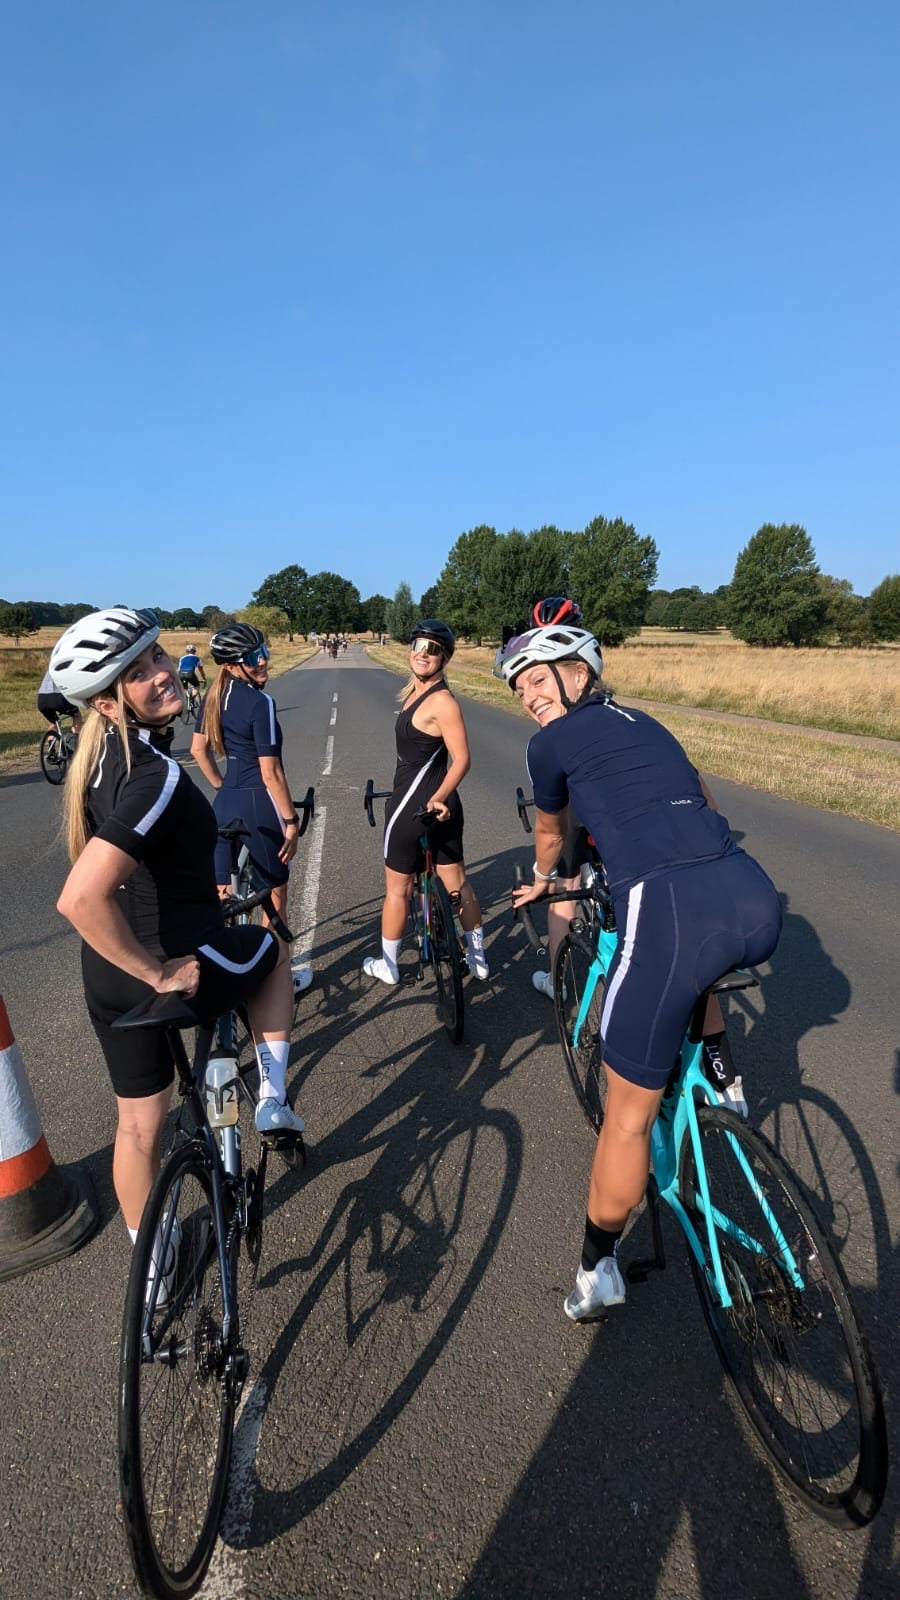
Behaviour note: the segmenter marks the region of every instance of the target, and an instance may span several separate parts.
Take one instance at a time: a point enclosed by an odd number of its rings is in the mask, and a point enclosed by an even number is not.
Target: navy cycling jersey
[[[218,831],[210,803],[168,752],[173,731],[131,727],[128,734],[131,765],[129,773],[119,732],[110,727],[86,792],[86,814],[91,834],[112,844],[139,863],[135,871],[117,893],[118,902],[137,939],[158,957],[177,956],[195,948],[223,925],[212,860]]]
[[[282,733],[277,720],[275,704],[271,696],[250,683],[231,676],[225,689],[221,704],[221,724],[226,755],[223,787],[240,789],[265,787],[258,762],[260,757],[281,757]],[[202,733],[203,706],[196,721],[196,730]]]
[[[647,878],[691,864],[728,855],[736,850],[725,816],[707,806],[698,775],[677,740],[656,720],[641,711],[623,708],[610,699],[593,696],[538,731],[529,742],[526,760],[537,809],[556,815],[570,803],[598,845],[614,896]]]

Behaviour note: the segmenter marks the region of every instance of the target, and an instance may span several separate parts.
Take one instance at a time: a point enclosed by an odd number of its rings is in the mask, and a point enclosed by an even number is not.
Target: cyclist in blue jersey
[[[280,917],[287,922],[287,881],[299,838],[299,824],[281,761],[282,735],[273,699],[266,692],[269,652],[261,632],[247,623],[226,623],[210,640],[210,651],[219,669],[199,712],[190,754],[216,792],[213,807],[221,826],[240,816],[250,835],[246,841],[257,880],[271,887],[273,906]],[[223,894],[228,892],[232,859],[228,842],[220,840],[216,852],[216,875]],[[292,963],[295,994],[303,992],[313,980],[311,967]],[[217,763],[224,758],[224,773]]]
[[[602,1307],[624,1303],[625,1289],[615,1252],[631,1212],[643,1197],[648,1177],[650,1130],[695,1002],[706,987],[733,966],[753,966],[772,955],[781,929],[781,906],[777,892],[759,864],[734,844],[727,822],[679,743],[662,725],[643,712],[622,707],[601,687],[602,657],[597,638],[581,628],[561,625],[534,628],[500,647],[494,669],[512,687],[540,730],[529,743],[527,761],[536,806],[534,882],[513,892],[515,906],[538,900],[554,880],[565,841],[569,802],[595,841],[606,866],[620,940],[607,977],[600,1029],[608,1091],[606,1110],[593,1159],[581,1262],[564,1311],[574,1322],[592,1318]]]
[[[194,644],[186,644],[184,652],[179,660],[178,668],[179,678],[183,687],[189,685],[198,690],[207,686],[207,682],[202,660],[198,653]]]
[[[175,666],[160,644],[158,619],[152,611],[115,607],[86,615],[66,630],[51,652],[51,668],[58,691],[84,710],[85,719],[65,789],[66,832],[72,866],[57,905],[82,938],[82,974],[89,1015],[105,1058],[117,1100],[118,1120],[113,1153],[113,1183],[130,1235],[135,1239],[146,1199],[160,1163],[160,1141],[171,1098],[174,1067],[167,1039],[161,1030],[118,1031],[111,1024],[155,993],[181,992],[201,1021],[246,999],[263,1085],[261,1132],[303,1129],[283,1093],[293,1007],[287,953],[266,928],[225,927],[213,869],[216,826],[208,801],[171,755],[172,723],[183,707]]]

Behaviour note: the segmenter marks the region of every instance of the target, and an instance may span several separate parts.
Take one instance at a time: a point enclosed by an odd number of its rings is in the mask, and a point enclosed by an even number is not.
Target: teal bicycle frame
[[[764,1257],[772,1252],[727,1217],[711,1200],[697,1116],[697,1101],[715,1106],[719,1103],[701,1067],[703,1038],[692,1039],[690,1027],[681,1047],[678,1069],[672,1075],[651,1132],[652,1192],[648,1184],[648,1199],[652,1207],[658,1196],[664,1200],[676,1216],[696,1262],[705,1275],[722,1310],[730,1309],[733,1302],[723,1270],[717,1232],[734,1239],[745,1249]],[[804,1290],[805,1282],[797,1261],[750,1168],[740,1144],[729,1136],[729,1142],[776,1245],[782,1266],[796,1290]],[[596,938],[596,948],[573,1029],[573,1044],[577,1048],[599,982],[606,979],[618,942],[616,929],[599,928]],[[705,1220],[706,1251],[680,1193],[680,1155],[685,1137],[691,1138],[699,1193],[691,1197],[692,1206]],[[728,975],[706,993],[756,985],[757,980],[748,974],[739,974],[740,981],[728,983]],[[639,1268],[664,1265],[658,1228],[653,1226],[657,1260],[634,1264]],[[572,898],[564,891],[559,898]]]

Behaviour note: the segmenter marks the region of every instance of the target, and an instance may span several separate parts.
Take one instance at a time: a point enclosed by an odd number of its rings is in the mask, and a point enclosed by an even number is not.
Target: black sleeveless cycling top
[[[433,793],[445,776],[448,768],[448,754],[443,739],[438,735],[431,735],[414,726],[412,719],[415,711],[430,695],[440,690],[447,690],[447,684],[442,679],[433,685],[410,706],[399,713],[395,726],[397,761],[393,785],[394,791],[406,790],[420,772],[427,768],[429,772],[429,792]]]

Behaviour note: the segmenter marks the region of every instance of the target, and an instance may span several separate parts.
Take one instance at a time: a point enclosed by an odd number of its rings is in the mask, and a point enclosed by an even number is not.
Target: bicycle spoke
[[[561,1045],[572,1084],[584,1115],[595,1132],[599,1130],[605,1111],[607,1086],[599,1037],[604,991],[603,979],[594,968],[592,948],[584,936],[566,935],[557,953],[554,974],[554,1002]]]

